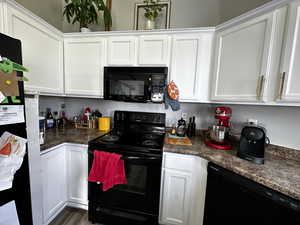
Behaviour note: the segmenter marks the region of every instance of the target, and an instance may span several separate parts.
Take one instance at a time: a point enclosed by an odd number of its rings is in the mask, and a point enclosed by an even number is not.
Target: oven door
[[[109,100],[113,100],[133,102],[147,102],[150,98],[151,92],[150,88],[151,84],[151,75],[147,75],[138,73],[123,72],[117,73],[110,73],[108,72],[104,74],[104,99]]]
[[[157,155],[147,156],[144,154],[138,154],[126,153],[122,152],[123,156],[127,181],[127,184],[117,185],[105,192],[102,191],[102,184],[100,184],[89,182],[89,201],[95,203],[99,203],[100,206],[107,209],[114,209],[116,210],[141,213],[151,215],[158,215],[159,209],[160,186],[162,155]],[[89,151],[89,171],[91,167],[93,158],[93,153]],[[117,153],[119,152],[113,151]]]

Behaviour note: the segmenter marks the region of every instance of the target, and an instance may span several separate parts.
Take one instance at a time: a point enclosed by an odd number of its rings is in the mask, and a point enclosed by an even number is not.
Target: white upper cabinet
[[[62,34],[54,28],[51,27],[37,17],[27,12],[23,11],[16,6],[12,5],[7,5],[7,24],[8,35],[9,35],[22,41],[22,47],[23,65],[30,70],[26,75],[29,79],[29,82],[25,82],[25,91],[36,91],[44,93],[61,94],[64,92],[63,85],[63,45]]]
[[[122,36],[120,37],[109,37],[108,40],[107,65],[125,66],[131,66],[135,64],[136,62],[136,37],[132,36]]]
[[[282,60],[281,69],[281,77],[279,87],[278,100],[293,102],[300,102],[300,1],[298,0],[290,4],[289,12],[289,16],[287,29],[287,33]]]
[[[270,13],[260,16],[238,25],[218,31],[216,35],[215,61],[214,68],[214,76],[212,80],[212,90],[211,99],[218,101],[247,101],[251,102],[260,101],[265,101],[265,95],[267,95],[267,90],[269,79],[273,72],[273,68],[277,66],[275,64],[276,54],[280,54],[274,50],[278,43],[276,42],[281,30],[279,27],[282,23],[281,18],[284,18],[281,12],[285,12],[284,8]]]
[[[64,54],[65,64],[65,93],[68,94],[88,96],[103,96],[103,72],[104,58],[105,49],[104,51],[105,41],[100,37],[82,37],[80,38],[65,38],[64,43],[64,48],[65,56]]]
[[[170,81],[173,80],[179,88],[180,96],[180,101],[185,101],[204,102],[208,101],[209,93],[209,77],[210,71],[211,53],[213,36],[213,32],[202,32],[204,33],[182,34],[174,35],[172,42],[172,49],[170,73]]]
[[[170,57],[169,50],[169,45],[170,39],[168,35],[149,35],[145,36],[141,36],[139,39],[138,61],[139,66],[140,65],[150,65],[167,66],[169,63],[169,55]]]
[[[4,6],[3,2],[0,2],[0,33],[4,33],[4,17],[3,4]]]

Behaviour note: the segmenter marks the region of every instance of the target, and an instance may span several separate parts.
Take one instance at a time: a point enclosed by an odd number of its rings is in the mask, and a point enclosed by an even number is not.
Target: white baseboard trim
[[[85,204],[72,202],[68,201],[70,202],[67,202],[67,206],[75,208],[83,209],[84,210],[88,210],[88,204]]]
[[[67,202],[65,202],[62,206],[62,207],[57,210],[44,224],[44,225],[48,225],[49,224],[57,217],[59,213],[61,213],[66,206],[67,206]]]

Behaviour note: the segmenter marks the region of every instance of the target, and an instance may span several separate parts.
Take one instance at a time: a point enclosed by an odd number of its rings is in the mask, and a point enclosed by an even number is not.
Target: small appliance
[[[144,102],[163,103],[165,96],[164,96],[166,85],[168,71],[168,67],[104,67],[104,100],[113,100],[131,102]]]
[[[232,115],[232,111],[231,108],[227,107],[218,107],[215,109],[215,113],[216,125],[213,125],[213,127],[209,129],[209,133],[208,137],[205,141],[205,145],[218,149],[226,150],[230,150],[232,147],[231,143],[227,140],[228,134],[230,127],[230,119]]]
[[[266,132],[265,128],[260,126],[248,124],[242,130],[240,141],[239,150],[238,148],[237,156],[241,158],[252,162],[258,164],[264,164],[264,156],[266,143],[268,144],[270,139],[266,136]]]

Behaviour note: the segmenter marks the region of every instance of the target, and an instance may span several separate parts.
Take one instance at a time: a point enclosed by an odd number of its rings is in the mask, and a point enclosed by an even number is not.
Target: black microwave
[[[166,67],[104,67],[104,100],[113,100],[131,102],[151,102],[160,103],[164,102],[164,92],[166,85],[167,80],[168,68]]]

